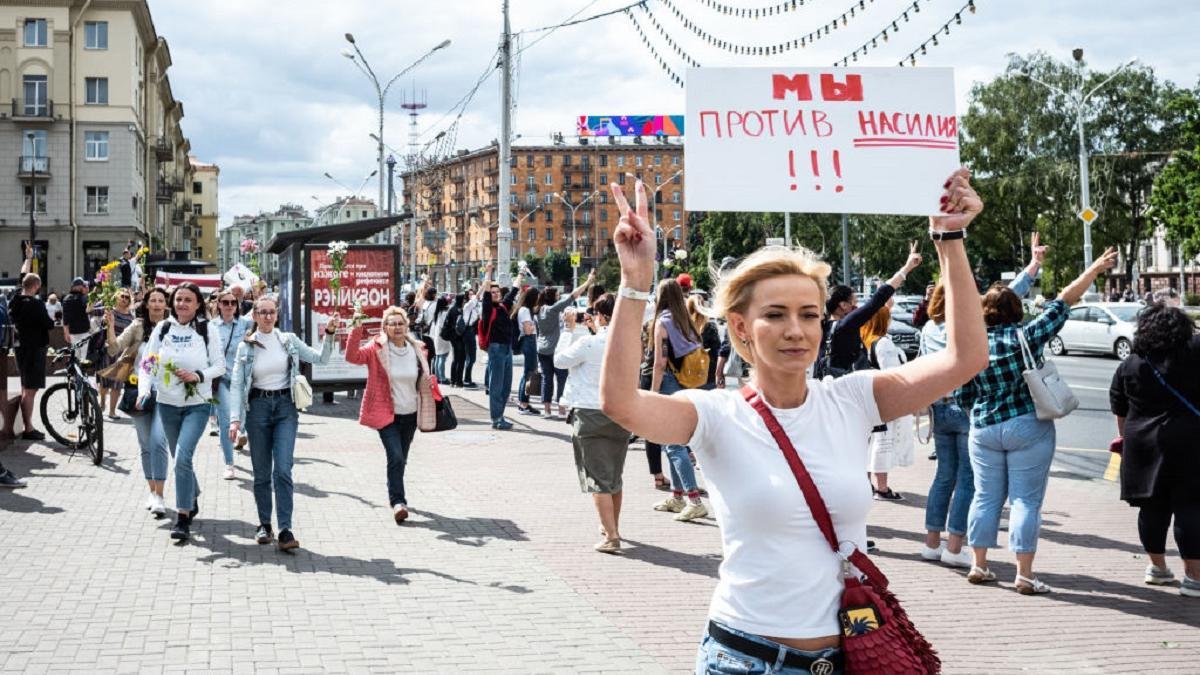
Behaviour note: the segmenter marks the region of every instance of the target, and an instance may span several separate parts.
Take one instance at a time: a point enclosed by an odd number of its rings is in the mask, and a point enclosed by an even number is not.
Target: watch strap
[[[948,241],[961,239],[965,239],[967,235],[965,229],[950,231],[940,231],[930,229],[929,234],[932,241]]]

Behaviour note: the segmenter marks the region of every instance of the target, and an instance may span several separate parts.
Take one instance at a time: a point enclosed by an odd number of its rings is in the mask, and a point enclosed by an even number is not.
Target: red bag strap
[[[787,434],[758,392],[748,384],[743,386],[741,392],[746,401],[760,415],[783,454],[802,492],[806,502],[821,532],[833,551],[841,557],[839,541],[833,526],[832,519],[816,485],[800,458]],[[887,588],[887,579],[868,557],[855,547],[854,551],[846,558],[876,586],[882,588]]]

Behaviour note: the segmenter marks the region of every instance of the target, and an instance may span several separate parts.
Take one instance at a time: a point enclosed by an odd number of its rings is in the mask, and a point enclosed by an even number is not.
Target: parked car
[[[894,316],[888,327],[888,336],[896,346],[902,350],[910,361],[916,357],[919,350],[919,344],[920,332],[907,323],[897,320]]]
[[[1058,356],[1073,351],[1102,353],[1111,354],[1122,361],[1129,356],[1136,328],[1137,317],[1144,305],[1137,303],[1102,303],[1081,303],[1070,310],[1069,318],[1059,333],[1051,339],[1048,345],[1051,354]]]
[[[923,299],[922,296],[908,295],[904,296],[896,296],[892,309],[892,318],[912,326],[914,312]]]

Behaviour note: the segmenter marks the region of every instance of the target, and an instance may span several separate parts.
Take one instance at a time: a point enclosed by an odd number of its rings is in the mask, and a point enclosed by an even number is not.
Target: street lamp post
[[[377,153],[379,182],[377,206],[383,209],[384,201],[384,123],[385,100],[390,87],[401,77],[413,69],[437,51],[451,45],[449,39],[443,41],[391,78],[385,85],[381,85],[376,75],[356,43],[354,36],[350,33],[345,33],[345,39],[352,45],[353,51],[343,51],[343,55],[354,63],[359,69],[373,84],[377,95],[378,115],[378,136]]]
[[[1056,86],[1043,81],[1028,73],[1023,73],[1027,78],[1051,90],[1070,102],[1074,107],[1079,145],[1079,153],[1078,157],[1080,176],[1081,204],[1079,216],[1084,223],[1084,268],[1090,267],[1093,257],[1091,222],[1095,216],[1089,217],[1090,201],[1088,156],[1084,132],[1084,112],[1089,99],[1112,80],[1123,70],[1136,62],[1136,58],[1120,65],[1109,77],[1089,91],[1084,91],[1085,79],[1082,48],[1076,48],[1071,52],[1079,75],[1078,88],[1068,92]]]
[[[30,271],[34,273],[41,273],[38,268],[35,243],[36,239],[36,231],[35,214],[37,203],[37,161],[35,135],[31,132],[26,135],[31,154],[29,158],[31,175],[30,189],[31,198],[29,228],[29,248],[32,253]],[[49,280],[44,280],[48,286]]]
[[[650,194],[650,202],[649,206],[653,229],[657,238],[660,234],[662,238],[662,263],[656,264],[654,278],[654,286],[657,287],[660,266],[667,261],[667,239],[665,235],[665,231],[660,229],[657,223],[657,195],[662,188],[669,184],[677,177],[685,171],[680,169],[658,185],[654,189]],[[626,172],[628,177],[638,180],[634,174]]]
[[[578,287],[578,266],[575,262],[577,252],[577,236],[576,213],[577,209],[582,206],[594,197],[598,191],[593,191],[577,204],[573,206],[558,192],[553,193],[553,196],[563,203],[571,212],[572,236],[572,276],[573,288]]]

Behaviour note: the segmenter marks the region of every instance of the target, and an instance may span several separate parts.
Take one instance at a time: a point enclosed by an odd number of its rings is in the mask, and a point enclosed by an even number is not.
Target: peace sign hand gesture
[[[647,205],[647,195],[644,183],[639,179],[635,185],[635,208],[631,208],[620,186],[615,183],[609,184],[616,204],[622,215],[612,238],[621,264],[622,284],[639,291],[649,290],[653,280],[653,268],[655,256],[655,234],[649,223]]]

